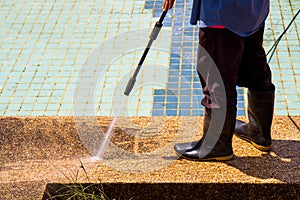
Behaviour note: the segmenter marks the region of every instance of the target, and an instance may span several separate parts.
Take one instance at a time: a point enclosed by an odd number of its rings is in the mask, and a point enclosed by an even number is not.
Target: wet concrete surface
[[[192,117],[187,119],[183,117],[162,117],[122,118],[117,124],[109,146],[103,160],[92,161],[89,149],[93,147],[87,145],[91,139],[81,141],[82,131],[88,134],[91,138],[105,132],[112,118],[107,117],[87,118],[61,117],[0,117],[0,145],[1,149],[0,156],[0,184],[1,188],[0,193],[1,199],[41,199],[47,184],[58,183],[74,183],[74,179],[79,183],[123,183],[133,184],[137,183],[150,184],[164,183],[193,184],[255,184],[259,185],[268,184],[283,184],[292,185],[291,189],[299,186],[300,180],[300,134],[299,127],[300,117],[285,117],[275,116],[272,128],[273,146],[270,153],[264,153],[256,149],[248,143],[237,138],[233,138],[234,159],[224,162],[196,162],[179,159],[172,148],[175,142],[201,138],[202,117]],[[189,135],[190,132],[197,133]]]

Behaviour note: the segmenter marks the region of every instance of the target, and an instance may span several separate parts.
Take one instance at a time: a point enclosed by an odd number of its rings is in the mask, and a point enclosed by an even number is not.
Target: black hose
[[[294,22],[300,11],[300,9],[299,9],[295,16],[293,18],[288,25],[284,30],[282,33],[277,39],[273,45],[269,50],[266,55],[269,55],[270,52],[271,54],[268,60],[268,62],[269,64],[272,58],[279,43],[284,35],[290,27],[293,22]]]

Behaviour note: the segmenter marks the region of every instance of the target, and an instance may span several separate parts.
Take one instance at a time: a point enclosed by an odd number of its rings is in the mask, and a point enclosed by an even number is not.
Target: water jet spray
[[[156,22],[154,27],[149,37],[150,38],[146,47],[144,51],[136,69],[134,73],[128,82],[125,90],[124,93],[126,97],[121,104],[116,115],[110,124],[106,132],[97,152],[95,156],[91,158],[91,161],[95,161],[102,160],[103,157],[108,144],[108,142],[111,136],[112,131],[118,117],[118,116],[123,108],[124,104],[126,100],[133,88],[136,81],[136,78],[148,53],[152,44],[154,40],[156,40],[161,28],[163,24],[162,23],[167,13],[167,10],[161,14],[159,21]]]

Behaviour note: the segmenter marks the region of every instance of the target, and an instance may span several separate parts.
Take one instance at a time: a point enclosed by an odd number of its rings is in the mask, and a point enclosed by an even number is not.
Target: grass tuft
[[[69,175],[69,176],[63,173],[66,178],[70,181],[70,184],[65,184],[64,187],[55,190],[54,194],[47,191],[48,196],[47,200],[109,200],[109,199],[106,194],[105,196],[104,190],[102,184],[97,183],[93,184],[91,183],[89,178],[85,167],[82,162],[82,161],[79,160],[80,164],[80,168],[76,171],[75,176]],[[88,182],[88,184],[83,184],[78,182],[79,176],[79,170],[83,170],[85,177]]]

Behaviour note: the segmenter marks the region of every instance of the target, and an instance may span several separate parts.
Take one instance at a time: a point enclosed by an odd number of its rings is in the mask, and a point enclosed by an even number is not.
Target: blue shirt
[[[192,13],[190,23],[195,26],[199,20],[200,27],[204,27],[217,25],[221,25],[235,33],[243,37],[248,36],[257,31],[264,23],[268,15],[269,11],[269,0],[194,0],[193,2]]]

